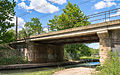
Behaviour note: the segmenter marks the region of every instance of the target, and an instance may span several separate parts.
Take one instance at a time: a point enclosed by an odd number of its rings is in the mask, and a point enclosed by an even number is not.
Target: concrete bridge
[[[108,51],[113,50],[120,50],[120,20],[113,20],[115,21],[110,21],[101,23],[93,24],[86,26],[74,28],[64,30],[42,34],[36,36],[32,36],[29,38],[25,40],[17,40],[17,42],[14,42],[10,44],[13,47],[21,50],[24,51],[29,60],[29,61],[34,62],[40,63],[43,62],[54,62],[63,61],[64,59],[64,45],[70,43],[87,43],[100,42],[100,59],[101,65],[104,61],[104,58],[105,60],[108,56]]]

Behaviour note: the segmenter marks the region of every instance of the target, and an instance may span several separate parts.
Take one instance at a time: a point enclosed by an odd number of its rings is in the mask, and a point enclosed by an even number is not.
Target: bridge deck
[[[47,33],[45,34],[41,34],[36,36],[32,36],[26,40],[28,41],[32,41],[40,43],[51,43],[49,44],[54,43],[54,44],[59,43],[88,43],[95,42],[99,42],[99,39],[97,35],[97,32],[105,30],[109,30],[118,29],[120,28],[120,19],[112,21],[110,21],[101,23],[93,24],[81,27],[73,28],[59,31]],[[15,43],[18,43],[25,42],[25,40],[19,40]]]

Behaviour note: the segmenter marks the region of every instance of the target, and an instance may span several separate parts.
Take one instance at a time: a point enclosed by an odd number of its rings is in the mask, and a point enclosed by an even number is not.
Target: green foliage
[[[2,0],[0,1],[0,40],[4,42],[6,42],[5,39],[8,39],[4,37],[7,37],[7,34],[9,38],[9,32],[7,32],[7,29],[11,28],[12,26],[14,26],[14,24],[9,22],[12,21],[13,18],[15,14],[15,12],[14,12],[14,7],[15,7],[16,3],[14,2],[14,0],[11,2],[9,0]],[[8,41],[7,41],[8,42]],[[0,43],[1,43],[1,42]]]
[[[96,69],[96,71],[98,71],[102,70],[103,67],[101,66],[97,66]]]
[[[31,22],[26,22],[26,24],[25,24],[23,29],[20,31],[19,32],[19,37],[23,37],[21,38],[26,37],[30,37],[32,35],[37,35],[43,32],[41,31],[43,30],[41,25],[42,25],[38,18],[33,18],[32,17]]]
[[[89,47],[88,47],[84,44],[67,44],[65,48],[66,53],[65,51],[66,58],[72,57],[71,58],[75,60],[77,60],[81,58],[79,57],[86,56],[90,56],[91,55],[91,51],[90,51]]]
[[[26,61],[23,57],[19,56],[12,56],[8,57],[4,57],[0,58],[0,62],[1,60],[0,65],[4,65],[15,64],[23,64],[27,63],[27,59]]]
[[[95,54],[99,55],[99,49],[96,49],[90,48],[91,52],[91,55],[95,55]]]
[[[21,70],[23,69],[19,70],[15,71],[17,70],[9,71],[8,70],[6,74],[6,71],[4,71],[0,72],[0,75],[53,75],[55,72],[60,71],[66,69],[63,67],[57,67],[55,68],[39,68],[29,69],[25,69]]]
[[[79,58],[82,59],[99,59],[99,57],[95,57],[89,56],[83,56]]]
[[[90,24],[91,23],[86,20],[88,20],[87,16],[84,15],[84,14],[76,4],[73,5],[72,3],[68,2],[68,4],[67,4],[65,9],[63,9],[63,13],[60,15],[59,16],[55,15],[54,18],[54,19],[48,21],[51,23],[47,24],[50,26],[50,30],[54,31],[59,30],[64,30],[65,29],[78,27],[83,26]]]
[[[64,10],[63,8],[63,13],[60,15],[59,16],[55,15],[54,18],[55,19],[49,20],[49,24],[48,25],[50,26],[50,30],[53,31],[63,30],[66,29],[78,27],[88,25],[91,23],[86,20],[88,20],[87,16],[84,15],[84,14],[76,4],[73,5],[72,3],[68,2],[68,3],[65,8]],[[70,45],[66,45],[65,50],[65,54],[66,58],[72,57],[72,59],[79,59],[81,55],[82,56],[89,56],[91,55],[90,50],[85,44],[74,44]]]
[[[19,55],[19,51],[17,50],[12,49],[7,45],[3,44],[5,45],[1,44],[3,45],[0,45],[0,65],[4,65],[13,64],[21,64],[28,63],[28,62],[24,57],[20,56]]]
[[[11,42],[15,40],[15,31],[12,29],[10,30],[5,33],[3,38],[1,42],[0,43],[7,43]]]
[[[98,72],[98,75],[120,75],[120,63],[118,55],[118,54],[117,50],[115,53],[110,53],[110,59],[106,59],[106,60],[103,66],[102,65],[102,69],[99,74]]]

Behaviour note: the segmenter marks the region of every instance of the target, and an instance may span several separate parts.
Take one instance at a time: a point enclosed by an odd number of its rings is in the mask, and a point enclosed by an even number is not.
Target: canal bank
[[[38,68],[51,67],[55,67],[59,66],[63,67],[61,66],[75,65],[83,63],[92,62],[99,62],[99,59],[81,59],[83,60],[75,61],[66,61],[62,62],[48,63],[43,63],[37,64],[39,63],[31,64],[20,64],[6,65],[0,65],[0,70],[10,70],[23,69],[27,69]],[[84,66],[86,65],[82,65],[80,66]],[[95,66],[97,65],[93,65],[91,66]]]

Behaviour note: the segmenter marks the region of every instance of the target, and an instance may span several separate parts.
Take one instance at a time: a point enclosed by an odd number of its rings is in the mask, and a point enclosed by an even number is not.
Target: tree
[[[91,51],[89,47],[84,44],[67,44],[65,48],[65,54],[70,54],[67,56],[65,55],[67,59],[68,57],[68,56],[72,58],[73,59],[80,59],[81,56],[90,56],[91,55]]]
[[[31,19],[32,22],[29,22],[25,24],[25,27],[30,27],[28,28],[32,29],[33,33],[37,35],[41,33],[42,29],[41,25],[42,25],[38,18],[32,18],[32,21]]]
[[[68,2],[68,4],[67,4],[65,9],[63,9],[63,13],[60,15],[58,16],[56,15],[55,14],[54,19],[48,21],[51,22],[47,25],[49,25],[51,30],[53,31],[58,30],[62,30],[70,28],[76,28],[74,27],[84,26],[89,24],[91,23],[87,21],[88,19],[89,18],[85,15],[84,14],[76,4],[73,5],[72,3]]]
[[[50,19],[48,25],[50,26],[50,30],[53,31],[57,31],[66,29],[78,27],[88,25],[91,23],[87,21],[88,19],[89,18],[85,15],[84,14],[76,4],[73,5],[72,3],[68,2],[68,4],[67,4],[65,9],[63,9],[63,13],[60,15],[59,16],[55,15],[53,19],[51,21]],[[73,59],[79,59],[81,55],[82,56],[87,56],[91,55],[90,53],[90,49],[84,44],[68,44],[70,45],[66,45],[65,49],[65,53],[68,53],[69,53],[69,54],[72,58]],[[66,55],[68,54],[64,54]]]
[[[12,21],[13,18],[15,14],[14,9],[14,8],[16,4],[14,1],[14,0],[11,2],[8,0],[0,0],[0,39],[3,43],[4,42],[6,38],[5,38],[9,32],[7,32],[7,29],[12,28],[10,27],[14,26],[14,24],[9,22]]]
[[[15,30],[11,29],[12,30],[8,30],[4,35],[4,39],[3,37],[2,40],[0,43],[8,43],[14,41],[15,41]]]
[[[21,29],[23,30],[19,31],[20,36],[26,38],[26,37],[30,37],[32,35],[37,35],[41,33],[42,33],[43,29],[42,30],[42,25],[38,18],[33,18],[32,17],[31,22],[25,22],[27,23],[23,26],[25,27]]]

